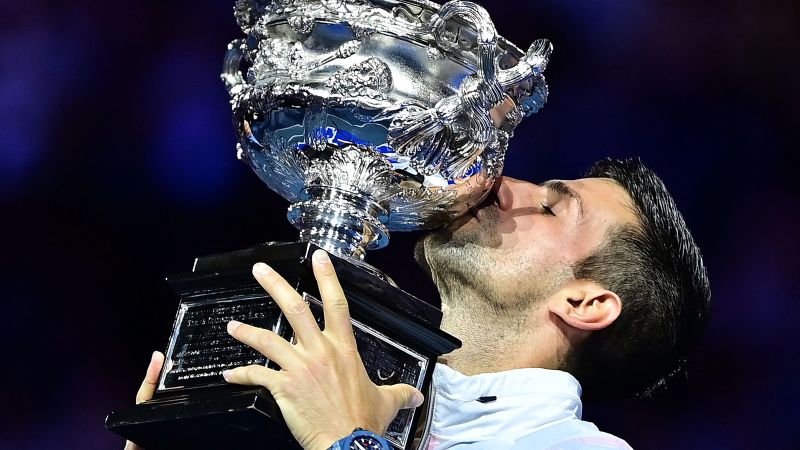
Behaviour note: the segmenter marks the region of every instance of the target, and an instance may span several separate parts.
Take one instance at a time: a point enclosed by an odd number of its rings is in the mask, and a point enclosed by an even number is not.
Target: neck
[[[531,319],[531,311],[516,311],[512,309],[500,309],[475,295],[460,292],[457,299],[452,299],[442,296],[443,321],[441,329],[459,338],[462,342],[462,347],[442,357],[439,361],[466,375],[472,375],[533,367],[553,369],[560,367],[556,346],[546,327],[543,329]]]

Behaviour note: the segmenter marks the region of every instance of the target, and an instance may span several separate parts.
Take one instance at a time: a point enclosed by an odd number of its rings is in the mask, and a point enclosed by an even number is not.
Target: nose
[[[492,188],[498,200],[498,205],[501,210],[505,211],[509,211],[516,208],[529,207],[544,199],[545,192],[542,186],[529,182],[505,176],[502,176],[497,179]],[[537,201],[537,196],[542,198]]]

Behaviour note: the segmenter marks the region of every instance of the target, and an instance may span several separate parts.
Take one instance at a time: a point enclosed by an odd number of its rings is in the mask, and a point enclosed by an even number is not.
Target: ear
[[[548,302],[548,307],[551,312],[557,315],[568,325],[576,329],[586,331],[596,331],[610,326],[620,315],[622,304],[618,295],[594,282],[587,280],[574,280],[562,287]]]

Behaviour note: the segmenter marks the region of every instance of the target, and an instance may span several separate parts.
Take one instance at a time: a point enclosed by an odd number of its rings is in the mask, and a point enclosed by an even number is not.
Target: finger
[[[229,334],[239,341],[255,349],[270,360],[275,362],[284,369],[290,369],[298,367],[303,363],[297,353],[297,349],[282,337],[271,331],[249,325],[236,321],[230,321],[227,326],[227,330]]]
[[[123,450],[143,450],[143,448],[134,443],[130,441],[126,441],[126,444]]]
[[[378,388],[386,395],[388,396],[398,410],[400,409],[415,408],[420,406],[424,401],[424,395],[417,389],[407,384],[397,384],[395,385],[379,386]]]
[[[157,351],[152,354],[145,377],[136,395],[136,404],[138,404],[151,399],[157,387],[157,383],[160,372],[164,362],[164,355]]]
[[[276,390],[279,372],[260,365],[251,365],[223,371],[223,376],[227,382],[233,384],[257,386],[263,386],[272,392]]]
[[[325,251],[320,249],[315,251],[312,257],[314,273],[323,303],[325,330],[330,332],[334,336],[347,342],[355,343],[347,301],[329,256]]]
[[[253,268],[254,277],[273,299],[279,307],[289,322],[297,338],[307,347],[313,346],[321,342],[321,332],[307,304],[292,286],[280,275],[264,263],[258,263]]]

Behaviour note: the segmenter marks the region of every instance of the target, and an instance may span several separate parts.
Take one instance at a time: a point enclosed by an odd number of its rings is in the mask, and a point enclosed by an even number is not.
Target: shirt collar
[[[430,431],[431,436],[429,448],[444,450],[461,444],[478,442],[500,438],[510,442],[550,425],[565,420],[580,419],[582,408],[580,399],[581,387],[573,376],[563,371],[529,368],[467,376],[441,364],[436,364],[433,376],[435,399]]]
[[[467,376],[441,363],[437,363],[434,373],[434,380],[438,393],[454,400],[467,401],[473,401],[481,397],[495,396],[500,397],[526,395],[555,395],[571,397],[580,403],[581,389],[579,382],[570,374],[562,371],[537,368],[526,368]]]

